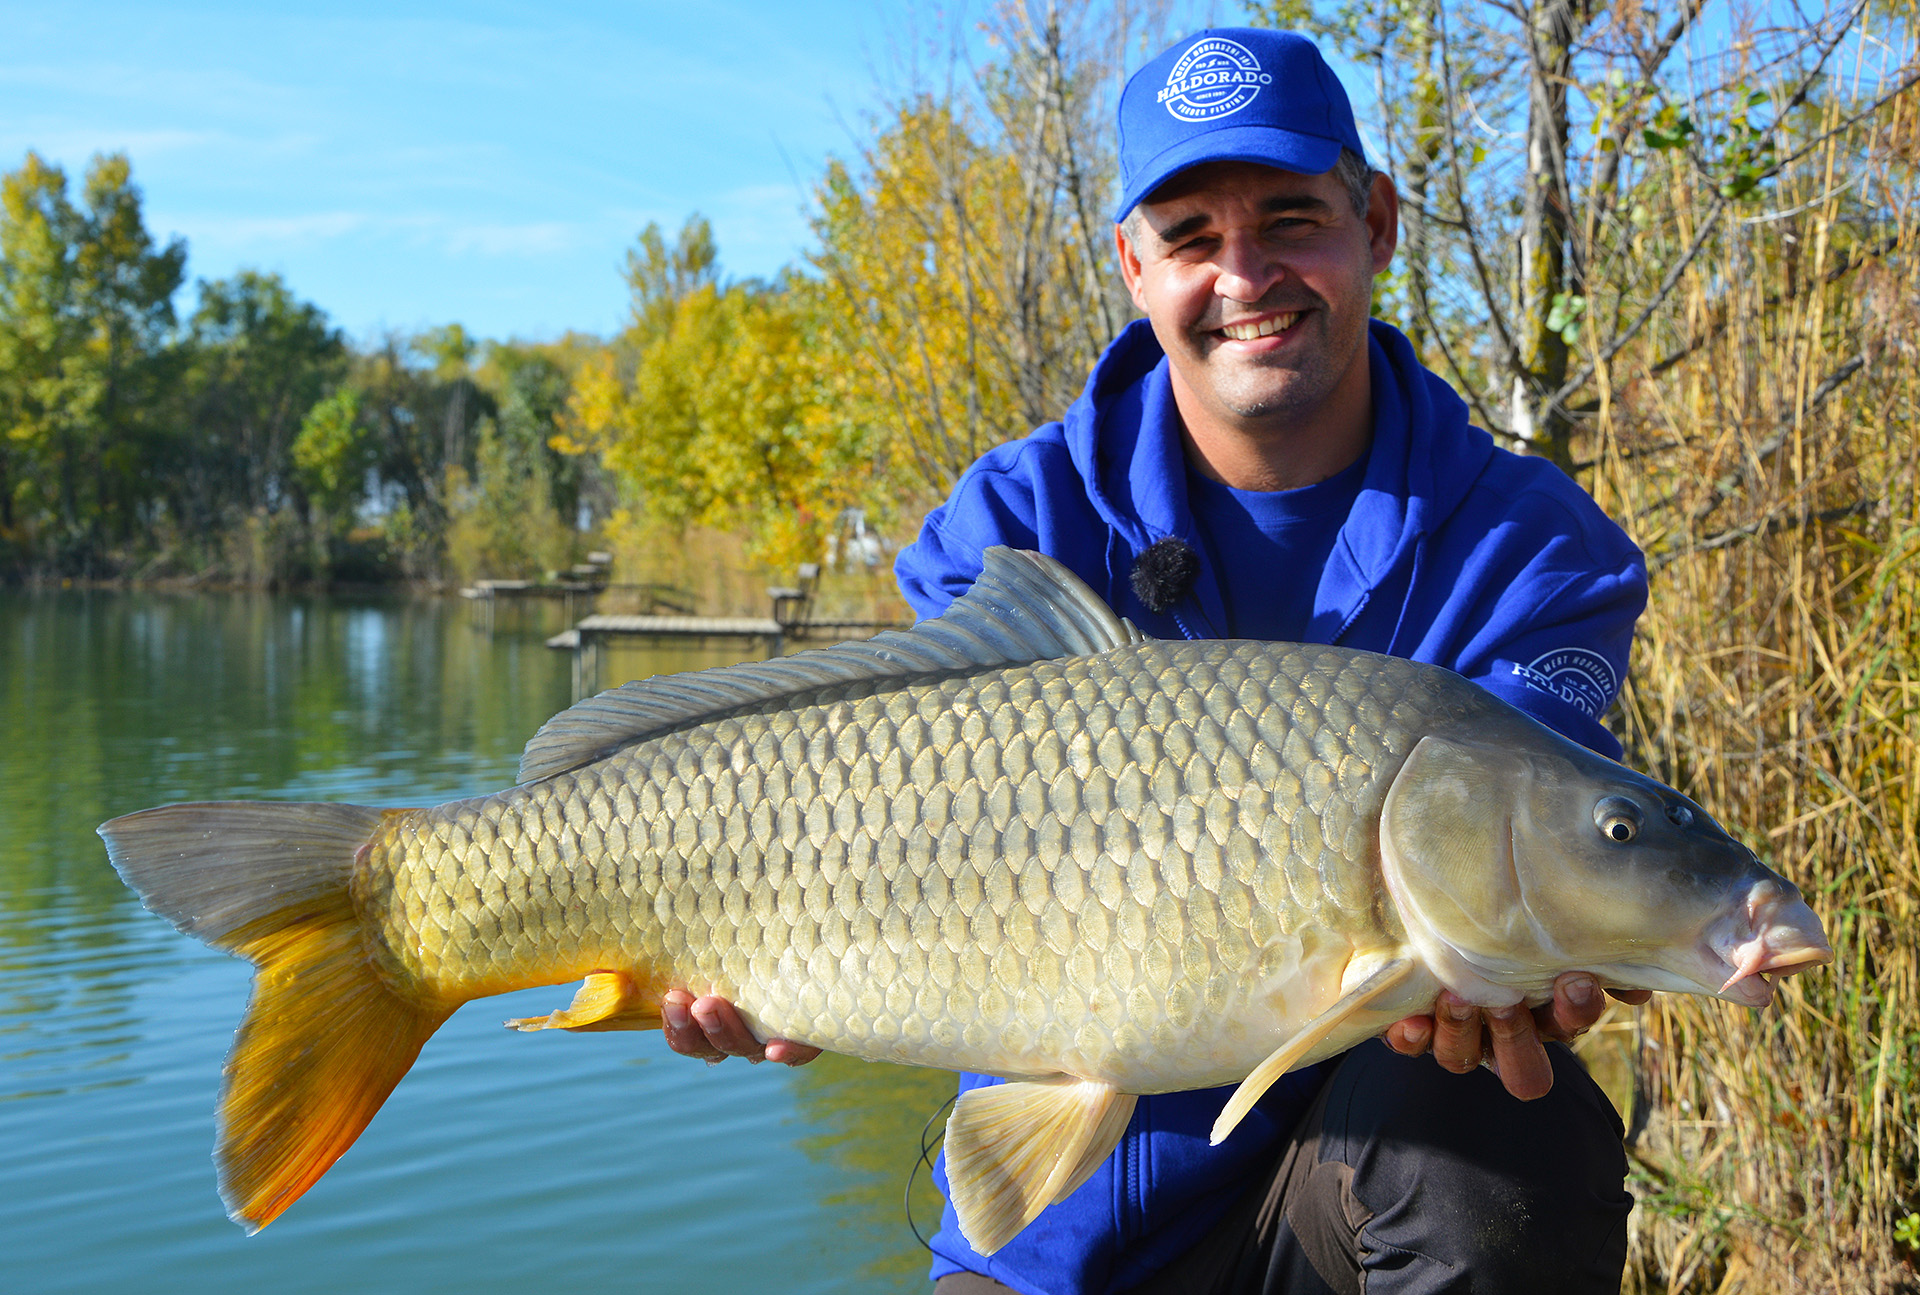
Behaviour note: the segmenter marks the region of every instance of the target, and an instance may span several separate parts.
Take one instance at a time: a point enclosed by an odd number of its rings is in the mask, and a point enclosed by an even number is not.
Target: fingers
[[[1552,1090],[1553,1071],[1544,1047],[1544,1040],[1569,1041],[1588,1031],[1604,1012],[1606,1003],[1595,977],[1587,973],[1568,972],[1556,979],[1552,1001],[1530,1011],[1522,1005],[1483,1009],[1444,990],[1437,999],[1433,1016],[1411,1016],[1389,1026],[1383,1037],[1390,1049],[1413,1058],[1431,1049],[1438,1064],[1455,1073],[1467,1073],[1485,1061],[1515,1098],[1532,1101]],[[1651,990],[1607,990],[1614,997],[1633,1006],[1650,1000]]]
[[[1487,1059],[1507,1090],[1519,1100],[1534,1100],[1552,1089],[1552,1070],[1530,1012],[1522,1005],[1483,1009],[1445,991],[1436,1002],[1432,1048],[1437,1062],[1450,1071],[1465,1074]]]
[[[689,992],[684,990],[671,990],[662,999],[663,1031],[670,1049],[683,1055],[699,1058],[716,1063],[727,1055],[710,1040],[702,1026],[694,1021],[691,1010],[697,999]]]
[[[817,1058],[821,1053],[821,1049],[783,1039],[770,1039],[765,1046],[765,1058],[770,1061],[791,1066],[803,1065]]]
[[[1467,1073],[1480,1064],[1483,1056],[1483,1027],[1480,1008],[1444,990],[1436,1002],[1432,1047],[1435,1059],[1443,1067],[1455,1073]]]
[[[1606,1002],[1594,977],[1578,972],[1564,973],[1555,980],[1552,999],[1535,1010],[1533,1014],[1540,1037],[1567,1042],[1586,1032],[1605,1010]]]
[[[1425,1053],[1432,1045],[1434,1034],[1434,1017],[1426,1015],[1416,1015],[1404,1019],[1388,1027],[1383,1037],[1389,1047],[1404,1056],[1417,1057]]]
[[[1586,973],[1568,972],[1555,979],[1553,1000],[1537,1009],[1534,1013],[1541,1037],[1567,1042],[1583,1034],[1597,1022],[1606,1009],[1606,999],[1598,990],[1598,980]],[[1651,998],[1651,990],[1607,990],[1614,998],[1631,1005],[1641,1005]]]
[[[819,1049],[781,1039],[768,1040],[764,1045],[754,1037],[729,1000],[712,995],[696,998],[688,991],[676,988],[662,997],[663,1030],[669,1047],[675,1052],[716,1063],[730,1056],[745,1057],[751,1061],[770,1060],[789,1065],[805,1064],[820,1055]]]
[[[1530,1101],[1545,1096],[1553,1086],[1552,1066],[1541,1040],[1533,1013],[1520,1003],[1511,1006],[1485,1009],[1486,1030],[1491,1042],[1493,1069],[1509,1093],[1519,1100]]]

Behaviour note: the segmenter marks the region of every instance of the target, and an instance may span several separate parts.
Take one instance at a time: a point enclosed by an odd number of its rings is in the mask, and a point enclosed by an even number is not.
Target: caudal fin
[[[233,1220],[254,1233],[298,1199],[356,1139],[455,1005],[411,1000],[382,977],[353,908],[348,889],[355,857],[390,811],[348,805],[233,803],[174,804],[117,818],[99,827],[115,869],[152,910],[209,945],[245,957],[258,968],[251,999],[225,1068],[216,1155],[221,1195]]]

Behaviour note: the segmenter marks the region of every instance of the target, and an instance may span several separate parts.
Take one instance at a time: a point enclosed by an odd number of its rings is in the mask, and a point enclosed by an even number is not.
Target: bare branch
[[[1877,499],[1863,498],[1846,505],[1816,512],[1805,510],[1774,514],[1751,523],[1719,532],[1711,536],[1651,555],[1648,563],[1650,570],[1657,570],[1689,554],[1723,548],[1743,540],[1776,533],[1786,529],[1816,524],[1823,525],[1871,512],[1879,504]]]
[[[1572,394],[1590,381],[1601,366],[1611,361],[1646,325],[1662,307],[1688,266],[1699,254],[1730,202],[1726,197],[1716,194],[1686,254],[1667,272],[1655,294],[1627,329],[1612,339],[1599,359],[1587,362],[1555,392],[1547,403],[1552,407],[1564,409]],[[1920,80],[1920,69],[1914,70],[1898,86],[1865,109],[1819,135],[1794,152],[1780,158],[1755,178],[1764,182],[1835,135],[1869,117]],[[1865,6],[1856,6],[1849,17],[1841,23],[1784,105],[1789,109],[1804,102],[1825,66]]]
[[[1458,142],[1450,132],[1448,139],[1449,170],[1453,181],[1452,193],[1459,216],[1461,234],[1468,250],[1487,315],[1496,335],[1503,362],[1510,371],[1518,367],[1519,354],[1493,286],[1477,235],[1468,212],[1465,181],[1460,167]],[[1444,5],[1435,5],[1435,16],[1446,101],[1455,103],[1456,85],[1452,67],[1451,46]]]

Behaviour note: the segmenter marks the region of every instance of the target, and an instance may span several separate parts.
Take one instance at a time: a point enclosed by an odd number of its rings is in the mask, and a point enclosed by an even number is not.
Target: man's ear
[[[1144,314],[1148,311],[1141,292],[1142,267],[1137,252],[1122,223],[1114,226],[1117,253],[1124,283],[1136,308]]]
[[[1383,172],[1378,172],[1373,177],[1365,223],[1368,227],[1373,270],[1376,275],[1386,270],[1391,262],[1398,243],[1399,227],[1397,189],[1390,177]]]

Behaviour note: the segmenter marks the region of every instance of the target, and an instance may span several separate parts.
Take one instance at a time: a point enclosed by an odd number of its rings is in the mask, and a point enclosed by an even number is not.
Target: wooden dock
[[[691,616],[687,615],[589,615],[578,622],[573,629],[546,641],[550,648],[572,649],[573,689],[576,700],[601,691],[601,668],[605,644],[614,639],[651,637],[757,639],[764,642],[768,656],[782,655],[787,629],[773,618]]]
[[[797,586],[768,588],[774,614],[770,617],[704,616],[690,614],[689,601],[681,591],[660,585],[616,585],[572,586],[573,595],[590,597],[613,590],[638,592],[654,610],[644,614],[589,614],[571,628],[544,640],[547,647],[571,652],[573,691],[576,701],[601,690],[605,648],[614,640],[652,638],[758,640],[768,657],[783,655],[790,639],[812,638],[833,642],[868,637],[882,630],[902,627],[900,622],[856,621],[813,621],[809,615],[820,568],[815,564],[802,564]],[[491,606],[496,599],[556,597],[569,590],[568,584],[554,583],[539,585],[525,581],[480,581],[462,594],[487,608],[485,619],[489,630],[492,624]]]
[[[543,600],[563,600],[565,618],[572,621],[576,612],[576,603],[587,608],[604,586],[582,581],[538,582],[523,580],[497,580],[485,579],[460,590],[460,595],[469,601],[477,621],[490,635],[494,630],[496,605],[504,601]]]
[[[724,638],[762,641],[768,657],[783,655],[790,639],[806,638],[834,642],[865,638],[888,628],[904,628],[901,622],[846,621],[788,624],[771,618],[664,615],[595,615],[584,618],[573,628],[545,640],[548,648],[572,651],[573,692],[576,700],[601,691],[603,648],[612,640],[627,638]]]

